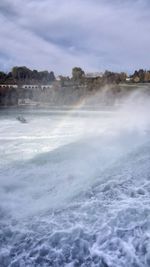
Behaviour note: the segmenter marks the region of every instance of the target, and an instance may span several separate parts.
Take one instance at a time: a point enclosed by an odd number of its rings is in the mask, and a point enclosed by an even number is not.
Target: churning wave
[[[146,267],[150,266],[150,153],[150,143],[148,130],[140,132],[134,126],[134,130],[124,129],[115,132],[91,135],[60,146],[48,152],[41,152],[31,157],[16,160],[12,161],[12,155],[7,156],[7,160],[1,165],[0,176],[0,267],[27,267],[36,266],[75,267],[79,266],[84,267]],[[15,142],[11,152],[19,148]],[[36,145],[40,142],[38,138]]]

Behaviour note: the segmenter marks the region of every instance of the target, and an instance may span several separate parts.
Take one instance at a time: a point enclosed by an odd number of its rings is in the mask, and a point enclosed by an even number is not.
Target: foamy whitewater
[[[134,95],[118,108],[100,110],[84,109],[61,110],[57,109],[49,110],[14,110],[0,110],[0,267],[36,267],[40,266],[71,267],[142,267],[150,266],[150,116],[150,100]],[[28,123],[22,123],[15,118],[19,115],[23,115]]]

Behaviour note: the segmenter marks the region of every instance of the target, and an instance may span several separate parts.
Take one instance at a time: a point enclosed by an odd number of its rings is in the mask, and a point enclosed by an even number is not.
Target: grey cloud
[[[5,16],[9,18],[14,17],[18,15],[17,12],[16,8],[11,3],[6,0],[4,1],[5,0],[1,0],[0,3],[0,14]]]
[[[0,51],[8,55],[8,67],[14,65],[25,64],[31,67],[54,69],[58,73],[69,73],[74,65],[78,65],[88,70],[102,70],[106,69],[131,71],[139,67],[149,68],[149,62],[148,57],[150,42],[149,32],[150,28],[150,4],[148,0],[133,0],[129,1],[113,0],[56,0],[45,0],[41,1],[27,0],[23,5],[21,0],[6,1],[7,5],[3,5],[3,13],[7,14],[7,18],[0,17],[0,23],[4,24],[5,28],[0,30],[1,40],[0,47]],[[5,59],[0,56],[0,67],[3,67]],[[11,19],[11,11],[13,15],[13,9],[15,16],[12,23]]]

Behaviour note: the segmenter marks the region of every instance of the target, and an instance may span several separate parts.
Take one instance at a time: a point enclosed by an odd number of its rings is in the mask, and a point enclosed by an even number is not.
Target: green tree
[[[26,67],[24,66],[20,67],[13,67],[12,70],[12,75],[14,79],[19,80],[31,79],[32,75],[32,71]]]
[[[2,84],[5,80],[7,76],[4,72],[0,71],[0,81]]]
[[[72,78],[74,81],[78,81],[82,79],[83,78],[85,74],[83,70],[79,67],[74,67],[72,70]]]

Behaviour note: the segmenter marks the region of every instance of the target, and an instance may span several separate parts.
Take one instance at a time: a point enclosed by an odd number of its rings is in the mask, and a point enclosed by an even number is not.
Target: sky
[[[0,70],[8,71],[14,66],[26,66],[32,69],[53,71],[57,74],[69,75],[73,67],[78,66],[82,68],[87,72],[91,72],[108,70],[115,71],[124,71],[130,73],[139,68],[150,69],[150,0],[24,0],[0,0]]]

